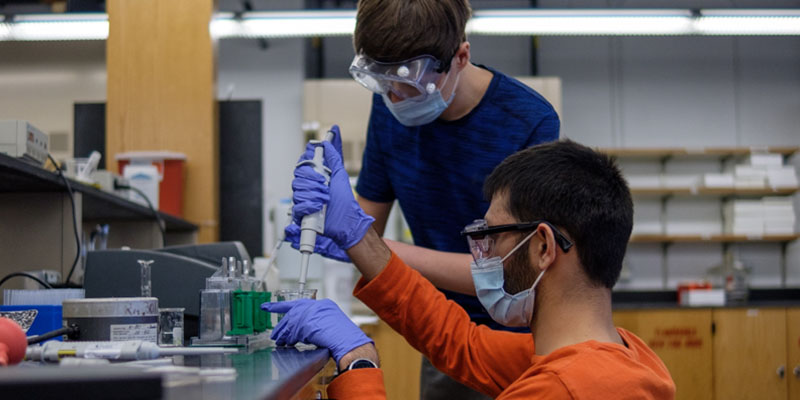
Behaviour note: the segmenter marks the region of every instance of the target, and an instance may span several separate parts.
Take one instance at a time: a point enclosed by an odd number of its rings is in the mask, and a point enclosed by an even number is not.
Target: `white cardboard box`
[[[706,173],[703,177],[703,183],[705,187],[712,188],[727,188],[734,187],[735,180],[734,179],[734,175],[731,173]]]
[[[725,293],[724,289],[704,289],[702,290],[690,290],[681,296],[681,305],[694,307],[705,306],[725,306]]]
[[[660,175],[627,175],[626,179],[630,188],[633,189],[653,189],[661,187],[661,179]]]
[[[783,157],[781,154],[773,153],[751,153],[747,158],[745,162],[749,165],[753,166],[766,167],[781,167],[783,164]]]
[[[664,174],[661,179],[662,186],[666,188],[680,188],[693,187],[698,185],[701,181],[701,175],[697,174]]]

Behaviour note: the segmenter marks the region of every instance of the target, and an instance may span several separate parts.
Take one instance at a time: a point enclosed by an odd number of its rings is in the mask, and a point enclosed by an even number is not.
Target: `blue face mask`
[[[539,274],[532,287],[513,295],[507,293],[504,288],[504,277],[503,262],[532,237],[536,232],[532,232],[516,246],[503,258],[495,257],[474,261],[471,265],[471,271],[478,299],[488,312],[492,319],[503,325],[511,327],[529,327],[532,320],[534,309],[535,289],[543,275],[544,271]]]
[[[424,125],[434,121],[449,107],[455,95],[455,89],[458,83],[459,73],[456,77],[456,81],[449,99],[445,101],[442,96],[440,89],[436,89],[422,100],[408,99],[393,103],[387,94],[382,95],[385,104],[394,117],[404,126],[411,127]]]

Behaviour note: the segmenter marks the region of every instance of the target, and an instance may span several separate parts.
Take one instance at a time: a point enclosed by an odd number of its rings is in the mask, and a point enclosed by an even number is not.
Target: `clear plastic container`
[[[174,346],[179,347],[183,346],[183,340],[184,314],[185,308],[159,308],[159,328],[158,345],[166,347]]]
[[[205,290],[201,290],[201,311],[199,337],[201,341],[210,341],[221,340],[231,328],[231,309],[230,290],[210,289]]]
[[[725,288],[726,302],[730,304],[746,303],[749,297],[749,279],[748,272],[742,264],[738,260],[725,278]]]
[[[289,301],[301,299],[316,299],[317,289],[307,289],[303,290],[293,289],[283,289],[276,292],[276,301],[281,302],[285,301]],[[277,322],[282,318],[283,314],[277,314]]]

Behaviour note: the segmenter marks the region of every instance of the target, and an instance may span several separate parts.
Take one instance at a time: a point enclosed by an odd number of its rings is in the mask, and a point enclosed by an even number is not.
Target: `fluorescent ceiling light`
[[[0,41],[47,41],[70,40],[105,40],[108,36],[109,25],[107,14],[31,14],[14,16],[13,22],[0,23]]]
[[[510,10],[477,10],[467,26],[467,33],[473,35],[602,36],[658,35],[800,35],[800,10],[777,9],[773,10],[722,9],[702,10],[698,14],[684,9],[643,10],[629,9],[563,9],[528,9]],[[209,24],[210,35],[215,39],[244,38],[268,38],[351,36],[355,27],[355,11],[297,11],[293,12],[252,12],[239,15],[231,13],[217,13]],[[109,26],[107,14],[44,14],[15,16],[12,22],[0,22],[0,41],[65,40],[105,40],[108,36]]]
[[[704,35],[743,35],[747,36],[770,35],[800,35],[800,10],[777,9],[769,10],[714,9],[716,10],[702,10],[701,16],[695,23],[697,33]]]
[[[540,36],[563,35],[577,36],[584,35],[613,36],[644,35],[800,35],[800,10],[768,9],[751,10],[743,9],[718,9],[700,10],[699,14],[694,14],[689,10],[636,10],[630,9],[580,10],[568,9],[562,10],[525,9],[521,10],[509,10],[477,11],[468,24],[467,33],[482,35],[535,35]]]
[[[535,35],[539,36],[562,35],[682,35],[692,31],[692,13],[688,10],[562,10],[521,9],[512,10],[477,11],[468,23],[467,32],[474,35]]]
[[[221,13],[216,15],[212,21],[210,27],[212,37],[217,39],[238,38],[278,38],[328,36],[345,36],[352,35],[355,28],[355,11],[307,11],[305,12],[252,12],[244,14],[241,18],[236,18],[233,13]]]

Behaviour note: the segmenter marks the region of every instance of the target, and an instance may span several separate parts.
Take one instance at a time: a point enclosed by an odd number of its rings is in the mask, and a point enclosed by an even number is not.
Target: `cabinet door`
[[[715,331],[713,341],[714,363],[714,378],[715,398],[720,400],[727,399],[787,399],[787,378],[779,375],[779,368],[786,367],[786,309],[780,309],[718,309],[713,312]]]
[[[384,383],[388,399],[414,399],[419,398],[420,392],[421,354],[408,344],[404,338],[383,321],[379,321],[376,325],[362,325],[362,329],[368,336],[374,340],[379,354],[384,377]]]
[[[653,349],[666,365],[676,385],[676,400],[711,399],[713,394],[712,377],[712,339],[711,335],[712,315],[710,309],[699,309],[687,310],[678,309],[674,310],[656,310],[614,311],[614,325],[629,330],[638,336]]]
[[[335,376],[337,371],[338,367],[333,358],[330,358],[324,367],[304,386],[290,399],[295,400],[315,399],[328,398],[326,392],[327,387]]]
[[[800,308],[789,308],[787,311],[787,339],[788,359],[786,375],[789,382],[788,388],[789,390],[789,400],[800,400]]]

